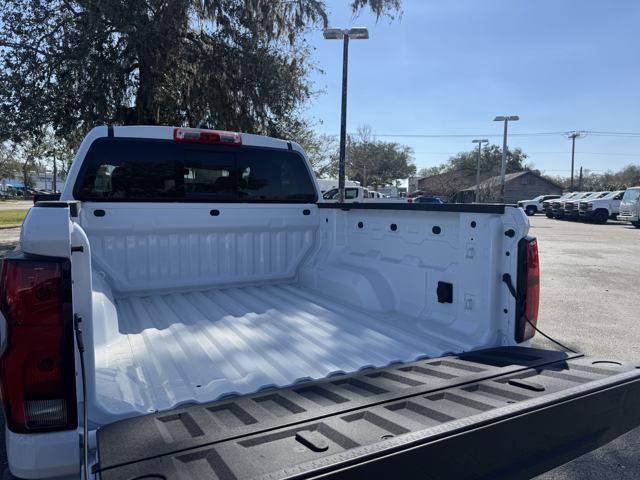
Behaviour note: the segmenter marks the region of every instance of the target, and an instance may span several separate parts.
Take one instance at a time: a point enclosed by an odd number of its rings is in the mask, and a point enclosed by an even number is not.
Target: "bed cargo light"
[[[241,135],[236,132],[221,131],[213,130],[189,128],[183,128],[179,127],[174,129],[174,140],[183,142],[202,143],[227,145],[238,146],[242,145]]]

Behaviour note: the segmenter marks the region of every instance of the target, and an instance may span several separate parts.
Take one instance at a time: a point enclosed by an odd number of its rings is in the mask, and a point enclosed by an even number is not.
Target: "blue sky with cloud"
[[[355,131],[359,125],[368,124],[376,134],[494,134],[489,140],[501,144],[501,125],[491,122],[495,115],[516,114],[522,118],[509,129],[515,134],[580,130],[624,132],[640,132],[640,2],[628,0],[605,1],[585,0],[404,0],[402,17],[391,22],[384,18],[377,21],[368,11],[353,19],[346,0],[327,0],[333,26],[368,26],[371,39],[350,42],[348,130]],[[310,104],[306,115],[318,122],[317,129],[324,133],[338,133],[339,127],[341,64],[341,42],[324,40],[319,29],[308,37],[313,49],[313,60],[324,73],[313,73],[314,87],[322,92]],[[577,165],[597,171],[619,168],[630,163],[640,163],[640,137],[620,137],[589,135],[577,142]],[[509,146],[524,148],[535,166],[551,174],[569,175],[570,142],[560,134],[539,136],[511,136]],[[399,141],[414,147],[416,164],[420,168],[442,163],[449,155],[472,148],[470,137],[428,138],[381,137],[387,140]]]

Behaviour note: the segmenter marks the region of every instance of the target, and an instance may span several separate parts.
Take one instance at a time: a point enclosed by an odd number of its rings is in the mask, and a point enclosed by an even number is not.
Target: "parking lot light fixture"
[[[514,115],[509,116],[495,116],[494,121],[504,122],[503,145],[502,153],[501,170],[500,198],[500,202],[504,203],[505,178],[506,172],[507,141],[508,123],[510,121],[518,121],[520,116]]]
[[[479,204],[479,196],[480,172],[481,150],[483,143],[488,143],[488,139],[474,139],[471,143],[478,143],[477,164],[476,181],[475,202]]]
[[[329,28],[324,30],[323,35],[325,39],[332,40],[343,40],[343,61],[342,84],[341,120],[340,135],[339,174],[338,186],[339,190],[339,203],[344,202],[346,164],[345,160],[346,156],[346,119],[347,97],[348,48],[350,39],[369,39],[368,29],[364,27],[355,27],[348,29]]]

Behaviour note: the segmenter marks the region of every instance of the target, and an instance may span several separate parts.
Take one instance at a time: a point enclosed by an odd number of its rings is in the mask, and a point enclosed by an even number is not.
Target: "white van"
[[[618,220],[631,222],[636,228],[640,228],[640,186],[627,189],[622,199],[620,206],[620,212],[618,216]]]

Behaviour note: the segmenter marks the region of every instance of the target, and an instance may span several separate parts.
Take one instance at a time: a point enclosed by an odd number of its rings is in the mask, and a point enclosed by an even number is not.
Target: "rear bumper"
[[[5,433],[8,465],[11,473],[19,478],[32,479],[39,479],[68,476],[78,478],[80,474],[80,438],[77,430],[37,434],[18,434],[6,429]]]

